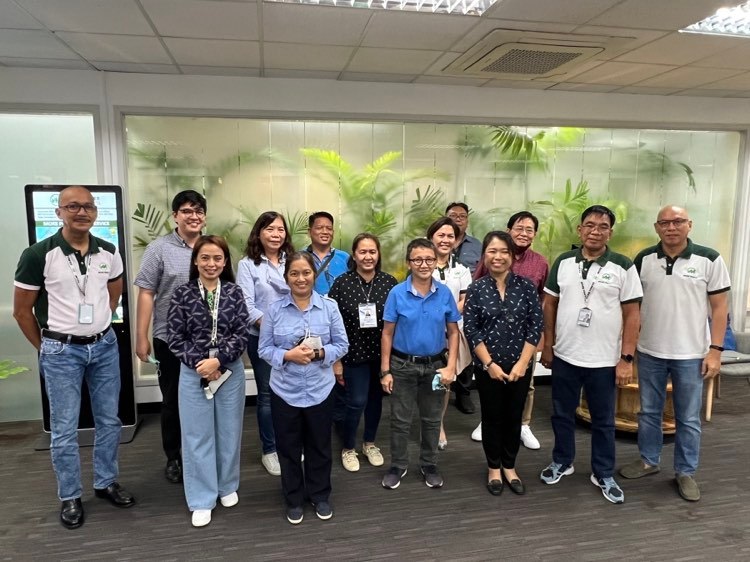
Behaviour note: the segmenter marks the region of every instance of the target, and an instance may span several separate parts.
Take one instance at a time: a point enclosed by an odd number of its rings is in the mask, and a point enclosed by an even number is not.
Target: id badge
[[[219,349],[217,348],[210,348],[208,351],[208,357],[209,359],[218,357]]]
[[[584,307],[580,309],[578,316],[577,323],[578,326],[586,327],[590,327],[592,317],[592,313],[591,309],[587,307]]]
[[[88,303],[80,303],[78,309],[78,320],[79,324],[92,324],[94,320],[94,314],[93,305]]]
[[[358,305],[359,321],[359,328],[377,328],[377,312],[375,303],[364,303]]]

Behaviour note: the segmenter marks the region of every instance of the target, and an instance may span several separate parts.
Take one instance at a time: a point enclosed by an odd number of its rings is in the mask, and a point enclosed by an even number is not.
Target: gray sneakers
[[[397,467],[392,466],[385,475],[382,480],[382,486],[387,489],[394,489],[398,488],[401,482],[401,478],[406,475],[408,469],[401,469]]]
[[[629,479],[636,479],[660,472],[660,466],[647,466],[640,458],[620,468],[619,472],[622,477]]]
[[[601,489],[603,496],[609,501],[614,504],[620,504],[624,503],[624,494],[622,490],[612,477],[598,478],[593,474],[591,474],[590,481]]]

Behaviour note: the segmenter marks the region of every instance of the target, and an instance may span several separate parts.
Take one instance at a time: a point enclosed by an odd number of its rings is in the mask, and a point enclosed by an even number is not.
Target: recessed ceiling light
[[[725,7],[719,8],[715,14],[708,17],[679,31],[682,32],[742,37],[750,37],[750,2],[746,2],[734,7]]]
[[[475,16],[480,16],[499,0],[264,0],[270,2],[326,6],[390,10]]]

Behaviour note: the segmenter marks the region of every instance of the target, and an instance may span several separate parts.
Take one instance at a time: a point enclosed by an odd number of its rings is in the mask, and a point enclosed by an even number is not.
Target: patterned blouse
[[[543,326],[542,312],[536,289],[530,280],[509,272],[506,281],[505,299],[501,298],[494,279],[489,275],[475,281],[468,289],[464,310],[464,332],[472,350],[480,343],[484,343],[493,361],[498,364],[505,365],[515,363],[520,358],[523,347],[526,342],[536,346],[540,339]],[[474,363],[477,367],[482,365],[475,355]]]
[[[176,289],[171,302],[168,320],[168,342],[170,350],[188,367],[194,369],[200,360],[207,358],[210,347],[212,324],[211,316],[207,303],[202,297],[196,280],[192,280]],[[241,356],[246,346],[248,337],[247,329],[249,317],[242,289],[234,283],[222,282],[220,294],[217,333],[219,351],[218,356],[222,370]]]
[[[336,301],[342,316],[349,343],[349,351],[342,361],[347,366],[374,360],[379,360],[381,339],[383,327],[383,313],[386,300],[389,292],[397,283],[396,279],[389,274],[381,271],[376,273],[371,282],[367,283],[354,271],[350,271],[337,277],[327,297]],[[377,327],[369,328],[360,328],[359,321],[359,305],[370,302],[376,304]]]

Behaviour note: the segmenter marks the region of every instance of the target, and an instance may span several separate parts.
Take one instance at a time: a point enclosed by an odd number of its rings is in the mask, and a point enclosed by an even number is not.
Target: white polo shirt
[[[621,305],[640,301],[643,293],[636,269],[630,259],[607,248],[604,254],[594,261],[586,261],[580,249],[569,251],[559,256],[553,265],[544,290],[548,294],[559,298],[555,330],[554,355],[573,365],[588,368],[614,367],[620,359],[621,335],[623,322]],[[586,327],[578,324],[579,315],[584,307],[591,310],[590,326]]]
[[[661,243],[643,250],[635,257],[635,266],[639,272],[644,292],[641,308],[641,330],[637,350],[662,359],[701,359],[706,355],[710,341],[708,318],[710,314],[709,296],[730,290],[729,272],[720,254],[713,249],[695,244],[688,238],[688,247],[673,260],[663,253]]]

